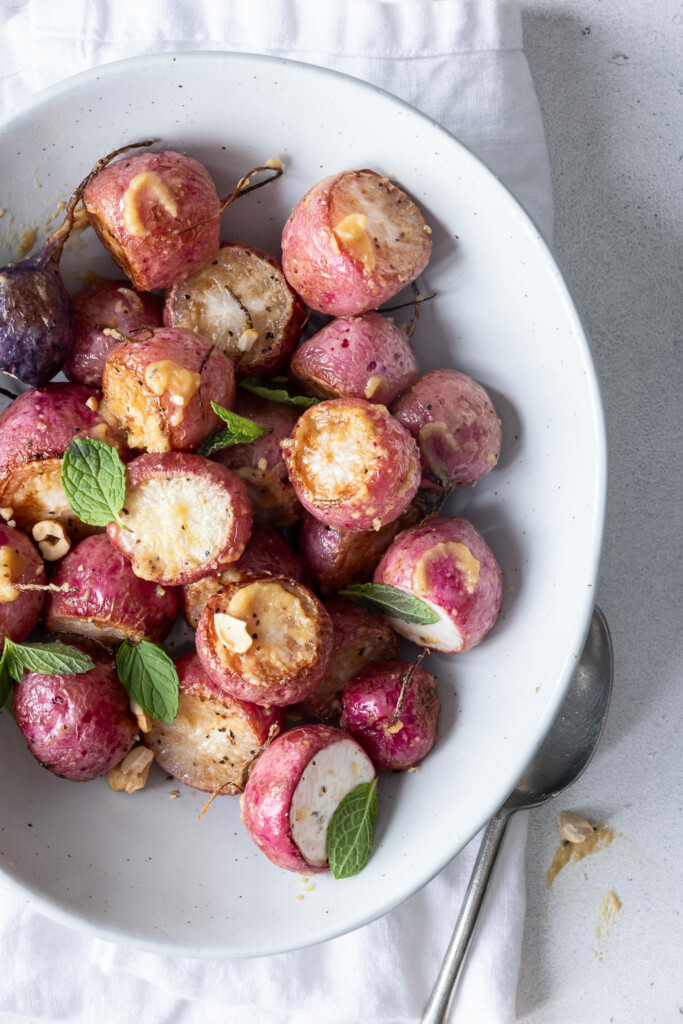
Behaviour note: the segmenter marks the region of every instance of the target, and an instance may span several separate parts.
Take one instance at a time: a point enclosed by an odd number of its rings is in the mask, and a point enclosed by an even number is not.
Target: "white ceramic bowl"
[[[418,772],[382,777],[376,848],[362,874],[343,882],[316,875],[314,888],[266,861],[240,827],[238,800],[224,796],[198,821],[204,797],[186,788],[175,801],[168,794],[178,786],[157,769],[146,789],[132,796],[112,793],[104,779],[80,786],[51,776],[34,761],[8,713],[0,714],[0,769],[4,793],[0,813],[0,866],[3,882],[53,918],[112,940],[184,955],[233,957],[269,954],[323,941],[373,920],[406,899],[447,864],[505,799],[538,746],[558,709],[580,650],[592,609],[604,514],[605,444],[600,396],[587,341],[559,270],[533,223],[497,179],[462,145],[432,121],[386,93],[344,76],[284,60],[222,53],[182,53],[119,62],[79,75],[37,96],[1,127],[0,179],[9,213],[0,224],[8,260],[18,232],[33,224],[41,226],[99,156],[126,142],[154,136],[165,147],[187,150],[208,166],[224,196],[246,169],[270,157],[282,157],[287,172],[279,182],[240,201],[223,216],[223,233],[277,251],[282,224],[296,201],[322,176],[345,168],[368,167],[395,175],[421,206],[433,229],[434,253],[422,282],[439,296],[422,310],[415,346],[422,370],[447,365],[466,371],[490,389],[505,428],[500,465],[471,491],[458,494],[453,505],[482,531],[504,567],[504,603],[497,625],[481,645],[465,655],[432,657],[443,706],[439,741]],[[112,268],[90,230],[70,240],[63,265],[68,286],[80,288],[85,268],[112,276]]]

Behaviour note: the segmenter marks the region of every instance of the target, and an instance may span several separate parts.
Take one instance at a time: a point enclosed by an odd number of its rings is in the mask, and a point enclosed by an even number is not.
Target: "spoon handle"
[[[450,943],[422,1019],[422,1024],[445,1024],[448,1005],[474,932],[501,845],[505,836],[512,811],[501,808],[490,821],[485,831]]]

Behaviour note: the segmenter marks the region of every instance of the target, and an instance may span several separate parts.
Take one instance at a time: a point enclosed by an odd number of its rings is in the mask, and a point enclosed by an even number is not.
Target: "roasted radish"
[[[308,573],[301,560],[276,530],[255,522],[248,545],[242,556],[228,567],[180,588],[179,597],[181,608],[190,626],[196,630],[199,620],[208,600],[224,586],[243,579],[248,576],[284,575],[308,586],[310,581]]]
[[[334,316],[349,316],[375,309],[417,277],[427,264],[431,251],[430,230],[417,207],[405,193],[388,179],[370,170],[344,171],[324,179],[311,189],[295,208],[285,226],[282,237],[283,269],[289,282],[310,308]]]
[[[301,503],[309,512],[324,523],[337,529],[358,530],[377,530],[396,519],[408,506],[417,492],[420,474],[418,449],[414,441],[384,407],[361,399],[337,399],[318,404],[307,410],[298,420],[291,437],[281,444],[290,479]]]
[[[289,368],[290,375],[312,394],[322,398],[357,397],[387,406],[420,378],[417,363],[405,334],[388,319],[375,312],[370,312],[359,316],[339,318],[332,321],[301,345],[293,354]]]
[[[351,584],[371,580],[373,572],[380,558],[400,531],[414,525],[421,516],[415,504],[411,504],[397,519],[377,530],[338,530],[326,525],[314,517],[306,514],[299,531],[299,550],[323,595],[330,595]]]
[[[455,487],[471,487],[497,464],[501,445],[501,424],[490,397],[484,388],[471,378],[453,369],[439,369],[426,374],[392,406],[392,413],[419,443],[423,468],[423,487],[438,487],[449,490]]]
[[[195,450],[202,440],[217,430],[222,423],[211,407],[212,401],[228,409],[233,404],[235,395],[234,373],[231,362],[204,339],[190,331],[180,329],[158,328],[153,331],[151,338],[123,344],[110,354],[105,364],[103,383],[104,400],[101,411],[111,424],[125,434],[129,447],[158,452]]]
[[[176,618],[178,603],[175,590],[139,578],[133,572],[130,562],[110,542],[106,534],[85,538],[63,557],[50,579],[52,584],[65,588],[61,593],[49,593],[43,617],[47,629],[56,633],[70,633],[91,637],[106,644],[114,644],[125,639],[135,642],[145,639],[159,643],[167,636]]]
[[[0,648],[6,637],[18,642],[26,638],[38,622],[44,599],[44,591],[18,589],[17,585],[42,585],[46,582],[43,561],[35,547],[25,534],[3,522],[0,526]]]
[[[327,831],[332,816],[344,797],[360,784],[374,779],[375,771],[370,759],[361,746],[345,732],[327,725],[309,725],[292,729],[276,739],[256,762],[240,802],[242,819],[253,841],[273,863],[286,869],[302,873],[319,872],[327,869]]]
[[[313,691],[327,671],[332,654],[332,623],[322,604],[308,588],[285,576],[246,578],[226,586],[209,600],[199,621],[196,636],[197,650],[203,666],[213,682],[232,696],[264,705],[284,706],[303,699]]]
[[[440,707],[436,681],[432,675],[419,666],[397,661],[387,661],[371,665],[360,672],[345,686],[342,698],[341,727],[357,739],[369,755],[378,770],[404,769],[414,766],[427,755],[436,742]]]
[[[126,339],[121,337],[133,333],[137,340],[144,340],[148,335],[144,329],[161,326],[161,311],[158,303],[152,295],[135,291],[127,280],[103,280],[92,283],[72,296],[74,341],[64,366],[64,373],[71,381],[95,388],[101,389],[105,362],[109,354]]]
[[[300,711],[325,721],[339,717],[342,693],[348,681],[366,666],[374,662],[398,657],[398,644],[396,636],[386,620],[381,615],[370,615],[344,598],[339,598],[325,604],[332,621],[334,654],[327,672],[312,694],[299,703]]]
[[[238,444],[218,451],[211,457],[233,470],[245,483],[252,501],[255,516],[258,520],[278,526],[289,526],[304,514],[288,475],[280,446],[280,442],[291,434],[301,411],[287,405],[269,401],[238,389],[234,406],[234,412],[268,429],[268,433],[247,444]]]
[[[140,291],[164,288],[184,279],[215,257],[219,247],[220,205],[214,184],[206,168],[193,158],[181,153],[167,151],[132,154],[111,164],[94,177],[83,192],[83,205],[96,232],[114,260]]]
[[[480,642],[496,621],[502,597],[502,574],[495,556],[482,536],[471,523],[459,517],[442,517],[424,526],[403,532],[385,553],[375,571],[373,579],[376,584],[390,584],[422,600],[438,615],[438,621],[431,625],[415,625],[393,617],[388,620],[397,632],[423,647],[446,653],[464,652]]]
[[[285,728],[285,712],[278,708],[266,708],[231,697],[216,687],[205,673],[196,653],[193,652],[175,661],[180,686],[178,714],[171,724],[152,719],[150,732],[143,734],[143,741],[152,750],[155,759],[162,769],[192,788],[212,793],[233,794],[243,791],[252,765],[264,746]]]
[[[80,648],[91,657],[95,667],[79,675],[62,676],[25,672],[22,681],[14,685],[13,706],[14,716],[31,752],[41,764],[55,774],[71,781],[88,781],[104,774],[120,762],[133,745],[138,735],[138,726],[129,709],[128,696],[117,676],[113,656],[87,647]]]
[[[171,586],[193,582],[239,559],[245,549],[252,527],[251,505],[242,481],[229,470],[197,455],[173,452],[159,455],[146,454],[134,459],[128,467],[128,483],[121,517],[124,527],[113,521],[107,527],[110,539],[116,548],[130,560],[135,574],[144,579]]]
[[[216,258],[187,279],[168,290],[164,311],[164,322],[169,326],[189,328],[201,334],[233,360],[237,378],[253,375],[273,374],[282,367],[299,340],[306,316],[306,308],[284,278],[280,261],[259,249],[236,242],[222,244]]]
[[[113,445],[125,459],[125,445],[120,434],[108,425],[99,411],[100,395],[88,387],[69,383],[54,383],[40,389],[26,391],[12,402],[0,416],[0,506],[12,508],[12,517],[19,527],[28,529],[41,520],[56,520],[64,525],[71,536],[78,537],[94,532],[93,528],[85,526],[70,508],[60,481],[63,454],[74,439],[91,438]]]

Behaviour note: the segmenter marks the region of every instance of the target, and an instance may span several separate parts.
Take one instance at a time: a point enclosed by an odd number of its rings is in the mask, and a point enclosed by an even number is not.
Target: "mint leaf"
[[[75,675],[84,673],[94,668],[94,663],[89,656],[76,648],[59,642],[52,643],[18,644],[6,638],[0,669],[1,673],[5,671],[17,682],[22,681],[24,670],[49,675]]]
[[[271,401],[292,405],[301,408],[308,408],[318,404],[321,400],[300,391],[288,383],[270,380],[258,377],[249,377],[240,381],[238,386],[252,393]]]
[[[353,603],[367,610],[388,615],[409,623],[421,625],[428,625],[439,621],[439,616],[422,600],[391,585],[366,583],[364,584],[353,584],[339,591],[339,595],[348,597]]]
[[[85,438],[79,438],[73,441],[63,456],[61,474],[61,482],[71,508],[84,523],[96,526],[104,526],[114,520],[123,526],[118,514],[125,503],[125,468],[115,448],[102,441]]]
[[[361,783],[345,796],[336,809],[329,823],[326,842],[329,865],[335,879],[347,878],[359,873],[368,861],[374,837],[374,827],[378,810],[377,779],[370,782]]]
[[[117,655],[117,669],[119,677],[129,695],[148,714],[155,719],[169,723],[173,722],[178,712],[178,702],[179,680],[175,665],[169,656],[159,646],[144,640],[138,644],[134,644],[127,640],[120,645]]]
[[[207,456],[219,449],[242,443],[249,443],[266,434],[272,432],[272,428],[264,427],[253,421],[227,410],[211,400],[212,410],[226,423],[226,428],[213,434],[204,440],[197,450],[197,454]]]
[[[6,707],[11,710],[12,704],[13,682],[12,677],[9,671],[9,659],[5,655],[4,650],[0,661],[0,710]]]

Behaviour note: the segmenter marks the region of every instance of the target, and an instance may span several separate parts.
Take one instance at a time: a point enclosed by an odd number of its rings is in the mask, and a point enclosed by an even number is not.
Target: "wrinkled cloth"
[[[157,51],[208,49],[275,54],[333,68],[376,83],[426,112],[474,150],[522,202],[548,239],[552,231],[552,204],[548,159],[539,109],[522,47],[521,20],[517,4],[503,0],[351,0],[338,4],[316,0],[175,0],[69,0],[0,0],[0,108],[3,114],[37,90],[96,64]],[[420,1018],[454,925],[481,837],[477,837],[437,878],[395,911],[357,931],[309,949],[262,959],[234,961],[193,960],[137,951],[73,931],[44,916],[15,894],[0,889],[0,941],[5,952],[0,990],[0,1011],[36,1022],[184,1024],[413,1024]],[[525,907],[524,867],[527,815],[519,813],[512,822],[449,1017],[451,1024],[510,1024],[513,1020]]]

